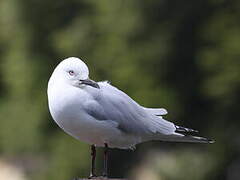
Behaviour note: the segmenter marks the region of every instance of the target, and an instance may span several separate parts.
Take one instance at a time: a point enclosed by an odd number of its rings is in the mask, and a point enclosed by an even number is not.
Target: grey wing
[[[100,90],[91,92],[95,100],[96,104],[95,103],[93,108],[92,105],[87,108],[90,115],[95,117],[95,119],[102,120],[110,120],[118,123],[118,128],[123,131],[127,133],[144,135],[145,134],[149,135],[157,133],[166,135],[174,133],[176,129],[174,124],[154,115],[139,105],[127,95],[121,91],[107,83],[99,83],[100,87]]]

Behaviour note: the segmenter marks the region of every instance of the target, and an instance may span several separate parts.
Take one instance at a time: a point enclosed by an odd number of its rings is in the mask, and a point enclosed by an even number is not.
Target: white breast
[[[122,133],[117,127],[117,123],[110,120],[97,120],[92,117],[83,110],[84,104],[94,100],[90,95],[83,90],[69,85],[62,86],[54,85],[48,89],[48,100],[50,112],[54,120],[65,132],[78,139],[85,142],[90,144],[94,144],[98,146],[104,146],[104,143],[108,143],[109,147],[128,148],[132,146],[137,143],[136,137],[131,137]]]

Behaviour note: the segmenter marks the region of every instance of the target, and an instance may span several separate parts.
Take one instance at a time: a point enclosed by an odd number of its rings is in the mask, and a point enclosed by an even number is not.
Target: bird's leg
[[[92,145],[91,148],[91,155],[92,159],[91,166],[91,170],[89,178],[91,178],[96,177],[95,170],[95,165],[96,151],[95,145]]]
[[[107,143],[103,144],[105,145],[104,152],[104,167],[103,176],[106,177],[108,176],[108,147]]]

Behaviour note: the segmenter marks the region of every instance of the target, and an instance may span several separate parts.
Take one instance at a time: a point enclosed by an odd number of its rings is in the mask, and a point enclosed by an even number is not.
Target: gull
[[[134,149],[137,144],[148,141],[156,140],[165,141],[182,142],[205,143],[212,143],[215,141],[202,137],[192,136],[199,131],[179,126],[162,118],[168,112],[163,108],[148,108],[140,105],[126,94],[106,81],[96,82],[89,78],[89,70],[86,64],[78,58],[74,57],[70,57],[60,62],[53,72],[49,80],[47,89],[49,110],[52,117],[59,127],[68,134],[79,140],[87,143],[91,145],[92,166],[89,178],[96,178],[95,169],[95,163],[96,151],[95,147],[104,147],[104,165],[103,176],[107,177],[107,171],[108,148],[130,149]]]

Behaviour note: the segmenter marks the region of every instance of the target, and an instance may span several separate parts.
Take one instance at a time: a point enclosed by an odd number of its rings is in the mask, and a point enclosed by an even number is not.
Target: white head
[[[97,88],[99,88],[98,84],[95,82],[89,79],[89,71],[87,66],[83,61],[78,58],[74,57],[69,57],[71,58],[68,58],[59,63],[57,67],[55,69],[49,81],[49,85],[54,82],[63,82],[76,87],[82,88],[86,86],[87,85]]]

